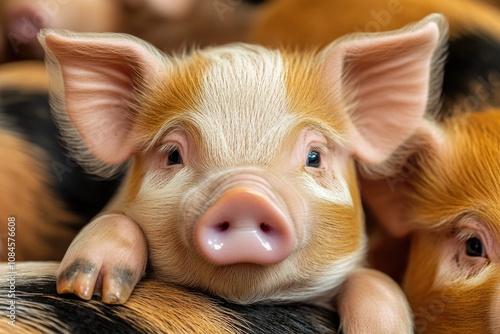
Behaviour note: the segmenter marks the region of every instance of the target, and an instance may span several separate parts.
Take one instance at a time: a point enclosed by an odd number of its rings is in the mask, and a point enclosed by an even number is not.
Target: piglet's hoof
[[[121,304],[127,301],[135,286],[144,274],[147,258],[147,243],[143,233],[136,223],[126,216],[117,214],[100,216],[82,230],[72,243],[61,263],[57,273],[57,293],[62,294],[74,294],[83,299],[90,300],[93,295],[101,295],[103,303],[114,304]]]

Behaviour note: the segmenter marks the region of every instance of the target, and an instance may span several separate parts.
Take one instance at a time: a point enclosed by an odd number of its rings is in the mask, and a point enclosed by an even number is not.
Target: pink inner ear
[[[44,43],[50,57],[59,65],[62,73],[66,112],[74,126],[80,134],[87,148],[101,161],[108,164],[119,164],[127,160],[134,149],[131,136],[133,125],[130,119],[130,106],[134,99],[135,89],[141,80],[153,77],[158,71],[159,59],[148,50],[146,46],[130,39],[106,36],[102,38],[90,37],[86,35],[65,36],[54,33],[50,33],[45,36]]]
[[[439,39],[439,30],[437,24],[431,21],[417,30],[402,31],[395,33],[376,36],[372,38],[346,40],[333,51],[326,70],[341,73],[341,78],[337,80],[337,88],[344,98],[349,97],[354,103],[352,118],[354,126],[354,153],[363,161],[376,164],[385,161],[416,129],[425,112],[429,100],[430,76],[432,61]]]
[[[127,73],[123,68],[99,65],[95,65],[90,69],[85,66],[85,61],[75,60],[76,64],[66,63],[62,70],[65,83],[66,109],[71,121],[79,132],[91,152],[102,161],[109,164],[118,164],[126,160],[132,152],[133,147],[129,137],[132,125],[127,116],[127,108],[129,99],[132,92],[132,79],[123,73]],[[95,111],[101,110],[99,114]]]

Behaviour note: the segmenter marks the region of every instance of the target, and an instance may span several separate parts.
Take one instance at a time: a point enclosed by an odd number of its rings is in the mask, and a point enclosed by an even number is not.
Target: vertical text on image
[[[16,244],[15,240],[16,234],[16,217],[8,217],[7,224],[8,229],[7,236],[7,248],[8,264],[7,281],[9,287],[7,297],[9,301],[7,309],[7,315],[9,319],[9,325],[15,326],[16,316],[16,302],[15,298],[16,288],[16,251],[15,253]]]

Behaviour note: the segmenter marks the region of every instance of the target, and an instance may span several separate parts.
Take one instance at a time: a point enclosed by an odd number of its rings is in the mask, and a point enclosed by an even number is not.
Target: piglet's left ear
[[[440,99],[443,56],[447,34],[447,23],[441,15],[434,14],[414,25],[389,33],[353,35],[334,43],[325,49],[324,74],[329,85],[340,99],[349,101],[353,106],[352,114],[354,154],[362,161],[369,164],[383,163],[417,128],[427,109],[435,106]]]
[[[65,31],[43,30],[38,37],[46,52],[46,59],[49,69],[50,87],[53,99],[55,114],[59,121],[63,120],[61,129],[66,132],[74,127],[79,134],[65,134],[69,145],[74,152],[73,156],[89,170],[100,170],[95,167],[96,163],[85,161],[90,159],[83,156],[81,152],[87,150],[104,165],[119,165],[126,161],[134,151],[132,113],[137,94],[146,84],[153,84],[164,71],[165,57],[150,45],[131,36],[120,34],[76,34]],[[74,144],[80,137],[84,145]]]

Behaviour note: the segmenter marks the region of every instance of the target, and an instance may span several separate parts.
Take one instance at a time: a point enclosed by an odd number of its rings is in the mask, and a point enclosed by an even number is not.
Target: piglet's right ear
[[[106,165],[118,165],[127,160],[135,149],[132,139],[133,125],[129,114],[138,90],[145,83],[153,82],[162,70],[164,56],[152,46],[131,36],[120,34],[75,34],[64,31],[43,30],[39,35],[39,39],[46,52],[46,61],[49,67],[52,95],[58,99],[62,99],[60,109],[64,110],[90,153]],[[75,142],[75,137],[68,140]],[[63,127],[71,125],[63,123]]]
[[[424,118],[426,110],[434,110],[440,97],[442,77],[443,56],[447,38],[447,23],[444,17],[438,14],[432,14],[416,24],[395,31],[375,34],[357,34],[345,37],[333,43],[325,49],[324,72],[327,84],[340,99],[351,104],[352,136],[353,153],[359,161],[367,165],[383,164],[416,130],[420,121]]]

